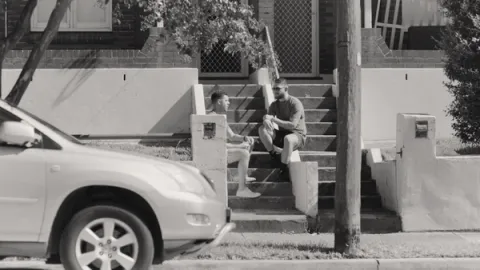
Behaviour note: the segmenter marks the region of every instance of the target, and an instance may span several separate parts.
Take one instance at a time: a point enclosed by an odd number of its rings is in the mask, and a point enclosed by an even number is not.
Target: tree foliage
[[[156,27],[158,23],[163,22],[164,28],[169,39],[176,43],[180,53],[189,59],[193,56],[203,52],[210,53],[214,46],[222,42],[225,51],[233,54],[241,53],[248,59],[253,68],[268,66],[273,66],[273,61],[279,64],[278,58],[270,49],[264,38],[265,24],[255,19],[253,8],[238,1],[224,0],[118,0],[114,8],[114,17],[117,22],[121,22],[122,18],[121,5],[125,5],[130,8],[136,6],[140,8],[143,14],[142,19],[142,28],[147,29],[151,27]]]
[[[442,5],[445,10],[447,16],[450,20],[439,42],[440,47],[445,51],[445,66],[444,70],[446,75],[450,81],[445,84],[449,91],[453,96],[453,101],[449,106],[447,110],[448,114],[453,117],[453,122],[452,126],[455,131],[455,136],[465,143],[480,143],[480,0],[442,0]]]

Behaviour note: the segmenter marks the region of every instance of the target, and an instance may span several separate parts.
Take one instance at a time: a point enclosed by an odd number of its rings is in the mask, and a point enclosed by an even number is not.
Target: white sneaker
[[[243,190],[238,190],[236,194],[237,197],[246,198],[256,198],[261,196],[261,194],[256,192],[252,192],[250,189],[246,188]]]
[[[252,182],[256,181],[256,178],[247,176],[246,178],[246,182]],[[234,182],[240,182],[240,180],[238,176],[235,176],[234,180],[236,181]]]

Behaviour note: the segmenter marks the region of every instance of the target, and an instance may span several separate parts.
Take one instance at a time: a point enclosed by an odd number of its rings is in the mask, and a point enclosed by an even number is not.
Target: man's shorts
[[[283,149],[284,147],[284,140],[287,135],[293,134],[297,136],[298,138],[298,144],[294,145],[293,151],[298,150],[304,148],[306,137],[296,132],[294,132],[286,130],[276,130],[275,129],[274,134],[273,144],[278,147]]]

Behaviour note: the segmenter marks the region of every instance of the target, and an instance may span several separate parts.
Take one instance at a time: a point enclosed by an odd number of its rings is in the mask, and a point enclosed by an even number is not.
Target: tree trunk
[[[5,100],[13,105],[18,105],[21,99],[25,93],[42,58],[58,31],[61,22],[72,1],[73,0],[57,0],[55,7],[51,14],[46,28],[43,33],[39,42],[34,47],[30,54],[14,87]]]
[[[31,17],[39,0],[29,0],[23,10],[18,21],[12,33],[8,33],[6,27],[5,32],[5,38],[2,43],[0,47],[0,100],[2,97],[2,77],[3,65],[4,59],[8,52],[13,49],[23,36],[30,26]],[[6,14],[7,8],[7,2],[5,2],[3,6],[3,11],[6,20],[8,15]]]
[[[3,64],[4,58],[3,54],[1,55],[0,56],[0,99],[2,99],[3,95],[2,97],[2,92],[3,86],[2,88],[3,82]]]
[[[0,99],[3,99],[2,88],[3,90],[3,64],[6,53],[5,55],[5,48],[6,44],[4,43],[0,45]]]

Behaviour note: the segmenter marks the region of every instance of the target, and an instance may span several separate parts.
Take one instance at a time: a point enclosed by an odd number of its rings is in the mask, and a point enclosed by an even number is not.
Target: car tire
[[[110,269],[114,269],[121,266],[128,270],[142,270],[149,269],[152,265],[154,254],[154,248],[153,239],[151,233],[147,227],[137,216],[126,210],[119,207],[103,205],[104,206],[93,206],[76,213],[63,232],[60,242],[60,259],[65,268],[71,270],[83,270],[82,265],[87,265],[88,261],[95,258],[91,263],[95,268],[102,269],[103,264],[110,265]],[[134,243],[127,246],[122,244],[131,242]]]

